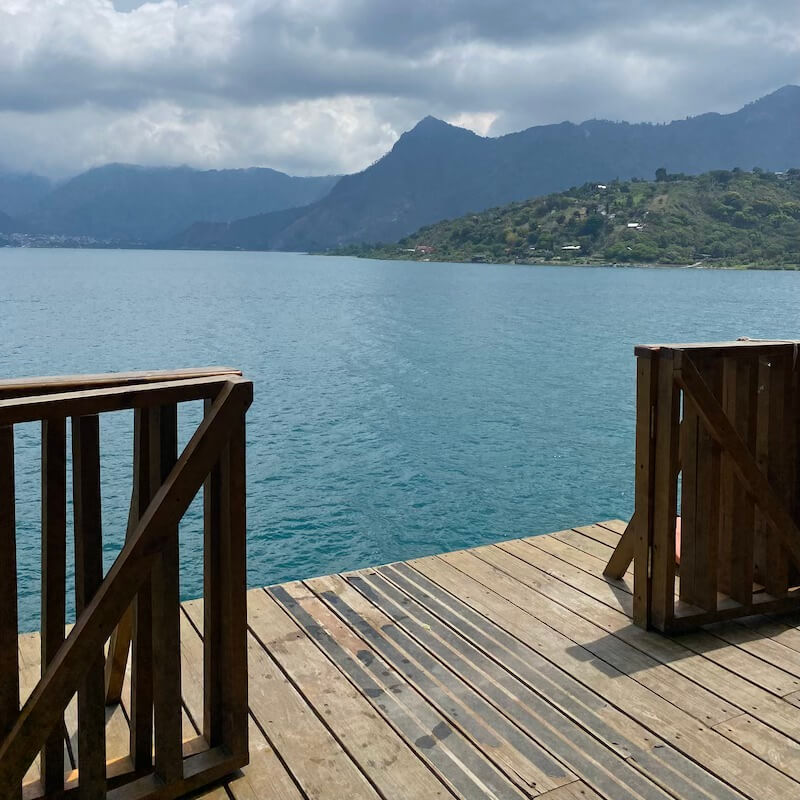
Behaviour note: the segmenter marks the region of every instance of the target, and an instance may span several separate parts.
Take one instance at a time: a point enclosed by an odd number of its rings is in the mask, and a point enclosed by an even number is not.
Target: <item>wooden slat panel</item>
[[[0,746],[0,785],[21,779],[41,744],[39,736],[54,724],[56,715],[68,702],[73,691],[76,672],[102,647],[150,571],[166,530],[182,517],[229,437],[231,426],[238,422],[252,401],[252,385],[249,381],[229,380],[220,392],[211,411],[199,425],[169,477],[138,525],[135,533],[110,568],[106,580],[72,630],[54,663],[58,666],[40,682],[22,710],[10,734]],[[216,761],[213,754],[204,759],[192,760],[196,772],[188,773],[183,786],[193,786],[198,773],[209,774],[203,764],[214,761],[212,770],[241,763],[241,759],[232,757]]]
[[[0,551],[3,555],[0,571],[0,667],[0,742],[9,733],[19,711],[19,669],[17,635],[17,589],[14,443],[13,427],[0,425]],[[21,797],[21,782],[16,782],[12,785],[0,785],[2,796],[15,800]]]
[[[782,543],[796,563],[800,564],[800,529],[790,513],[766,477],[760,470],[750,451],[728,419],[715,397],[690,360],[684,357],[676,376],[683,389],[693,396],[703,423],[722,448],[727,452],[740,478],[779,536]]]
[[[85,612],[103,580],[99,420],[97,416],[74,418],[72,422],[75,555],[75,575],[76,609],[79,616]],[[81,800],[92,800],[106,797],[106,773],[104,665],[104,653],[101,645],[82,665],[85,670],[78,687],[78,763]]]
[[[681,425],[680,457],[681,461],[681,536],[680,559],[680,598],[687,602],[692,602],[695,596],[696,558],[695,552],[696,532],[698,521],[697,509],[698,493],[698,454],[699,422],[696,408],[690,397],[684,394],[683,399],[683,419]]]
[[[673,377],[673,360],[662,351],[660,355],[658,386],[654,478],[653,534],[651,568],[651,580],[652,590],[650,623],[661,629],[665,629],[673,618],[675,565],[675,527],[676,521],[679,426],[679,392]]]
[[[51,662],[64,640],[65,630],[66,572],[66,419],[56,419],[42,422],[42,573],[41,596],[41,663],[44,670]],[[64,786],[64,718],[56,723],[41,752],[41,778],[45,792],[59,792]]]
[[[178,526],[174,525],[161,548],[152,573],[153,698],[154,704],[155,774],[167,783],[182,779],[182,737],[181,694],[179,555]],[[152,410],[149,433],[150,482],[149,496],[153,498],[177,460],[177,406],[171,405]]]

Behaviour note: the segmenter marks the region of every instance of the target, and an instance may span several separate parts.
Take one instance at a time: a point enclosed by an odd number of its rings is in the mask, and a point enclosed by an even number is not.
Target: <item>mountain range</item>
[[[590,181],[607,182],[617,179],[650,178],[662,167],[673,173],[698,174],[709,170],[759,167],[775,172],[800,165],[800,86],[786,86],[730,114],[708,113],[664,124],[615,122],[603,120],[537,126],[499,137],[484,137],[429,116],[401,136],[385,156],[362,172],[342,177],[296,178],[268,169],[201,171],[188,168],[150,168],[116,164],[96,168],[54,186],[35,176],[0,176],[0,210],[14,218],[17,229],[42,234],[89,236],[118,243],[143,243],[164,247],[322,251],[353,243],[394,242],[427,224],[558,191]],[[15,179],[19,188],[16,193],[8,189]]]
[[[121,164],[111,164],[89,170],[50,188],[38,197],[30,190],[31,202],[21,204],[19,196],[11,205],[16,213],[2,207],[4,194],[0,190],[0,209],[17,220],[16,230],[60,236],[82,236],[122,243],[148,244],[173,236],[197,220],[226,221],[254,214],[309,204],[324,196],[338,180],[337,176],[315,177],[293,177],[268,168],[213,170],[198,170],[187,167],[153,168]],[[0,187],[16,182],[20,186],[31,186],[38,176],[0,176]]]
[[[427,224],[508,203],[563,190],[590,181],[652,177],[659,166],[675,173],[696,174],[715,169],[762,167],[771,171],[800,165],[800,86],[787,86],[729,115],[712,113],[660,125],[592,120],[581,124],[565,123],[537,127],[491,139],[428,116],[400,138],[388,154],[361,173],[343,177],[325,197],[301,211],[280,218],[267,214],[221,226],[196,225],[168,244],[177,247],[239,247],[247,249],[324,250],[351,243],[393,242]]]

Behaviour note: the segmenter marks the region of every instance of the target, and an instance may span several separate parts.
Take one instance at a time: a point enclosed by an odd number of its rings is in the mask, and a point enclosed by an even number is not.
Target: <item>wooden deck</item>
[[[577,529],[339,575],[274,586],[248,593],[251,763],[239,776],[201,796],[218,800],[362,800],[426,800],[430,798],[586,800],[639,800],[719,798],[800,798],[800,618],[749,618],[673,638],[632,626],[632,576],[616,582],[602,578],[602,570],[625,525],[612,521]],[[181,621],[185,739],[195,737],[202,722],[202,604],[185,602]],[[123,692],[123,705],[108,713],[108,755],[127,753],[128,699]],[[20,637],[21,678],[28,688],[38,677],[39,635]],[[74,702],[67,714],[67,731],[75,730]],[[76,741],[68,742],[69,760],[74,764]]]

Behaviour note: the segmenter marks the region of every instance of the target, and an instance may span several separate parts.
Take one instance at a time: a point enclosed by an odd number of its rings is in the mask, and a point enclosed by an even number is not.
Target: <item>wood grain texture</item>
[[[64,640],[66,616],[66,540],[67,536],[66,517],[67,510],[66,419],[55,419],[42,422],[42,489],[42,572],[41,595],[41,664],[46,667],[53,659]],[[64,741],[63,720],[57,721],[41,752],[41,777],[44,790],[50,792],[62,790],[64,783]]]
[[[74,532],[75,540],[75,579],[76,611],[79,620],[91,603],[102,583],[103,577],[102,548],[102,531],[99,417],[93,416],[72,418]],[[87,654],[78,676],[78,763],[81,800],[93,800],[106,797],[106,768],[104,662],[103,642],[98,642]]]
[[[0,552],[3,556],[0,572],[0,668],[0,742],[10,732],[19,712],[20,704],[20,687],[17,633],[17,593],[15,488],[14,433],[12,426],[0,426]],[[15,800],[21,796],[21,775],[18,779],[8,783],[5,789],[10,800]]]

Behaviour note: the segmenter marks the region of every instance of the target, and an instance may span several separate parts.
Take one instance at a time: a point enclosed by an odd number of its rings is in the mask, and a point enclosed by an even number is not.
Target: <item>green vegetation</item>
[[[500,207],[427,226],[394,245],[355,246],[339,249],[336,253],[378,258],[421,260],[550,263],[696,264],[761,268],[800,268],[800,168],[777,174],[754,168],[753,172],[719,170],[695,176],[671,175],[659,168],[656,181],[615,181],[606,185],[591,183],[564,192]]]

